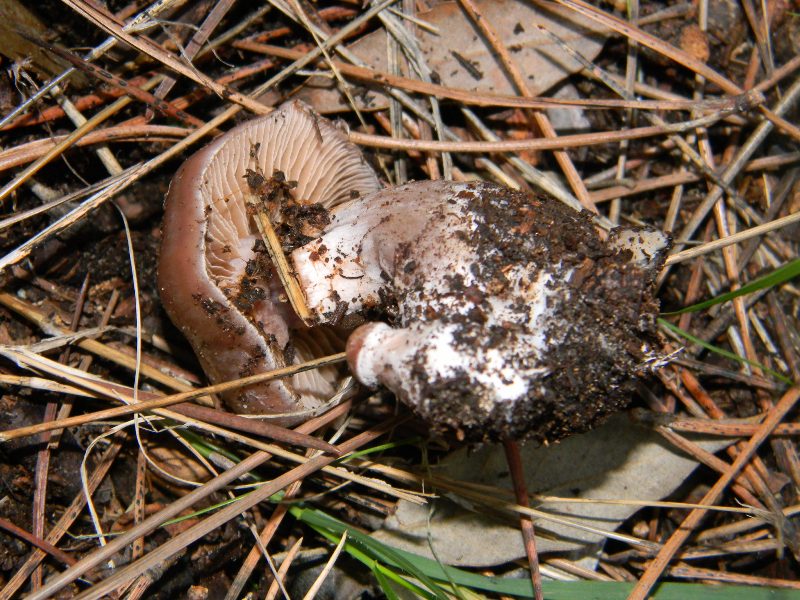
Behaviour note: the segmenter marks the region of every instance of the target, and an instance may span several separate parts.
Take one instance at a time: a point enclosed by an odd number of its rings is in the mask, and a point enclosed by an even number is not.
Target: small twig
[[[46,540],[35,536],[7,520],[7,519],[0,517],[0,528],[13,535],[23,540],[33,546],[49,554],[59,561],[68,566],[74,565],[77,561],[76,559]]]
[[[699,433],[727,437],[752,436],[758,431],[762,415],[747,419],[751,422],[744,422],[733,420],[714,420],[679,418],[672,419],[665,423],[666,426],[675,431]],[[781,423],[774,429],[773,436],[789,436],[800,435],[800,423]]]
[[[534,600],[543,600],[542,579],[539,566],[539,560],[536,547],[534,526],[533,521],[529,515],[519,514],[520,525],[525,548],[529,563],[531,580],[534,592]],[[517,442],[506,440],[503,444],[509,469],[512,479],[517,502],[520,506],[529,507],[529,496],[527,491],[519,448]]]

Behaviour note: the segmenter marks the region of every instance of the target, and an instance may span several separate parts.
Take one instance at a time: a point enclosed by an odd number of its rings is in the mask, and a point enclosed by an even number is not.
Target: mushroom
[[[366,386],[384,385],[438,429],[450,427],[472,440],[533,438],[550,441],[586,429],[627,402],[632,378],[661,354],[654,321],[658,311],[653,284],[671,240],[651,228],[618,228],[602,239],[587,212],[579,213],[546,196],[532,196],[493,184],[426,181],[381,190],[375,175],[342,132],[298,102],[239,126],[193,156],[175,175],[167,199],[158,282],[167,312],[189,340],[211,381],[221,381],[268,370],[342,347],[338,324],[369,321],[351,333],[346,346],[350,370]],[[282,425],[298,421],[297,411],[314,410],[334,393],[339,371],[329,368],[243,389],[223,398],[238,412],[278,414]],[[316,327],[310,328],[291,309],[246,204],[255,198],[276,228]]]
[[[356,329],[347,340],[348,364],[358,380],[369,386],[384,385],[437,428],[451,427],[472,440],[533,438],[550,441],[589,428],[608,413],[623,407],[629,397],[631,375],[642,370],[661,351],[654,324],[659,305],[653,296],[653,283],[669,245],[669,237],[650,228],[617,228],[605,242],[595,231],[589,213],[578,213],[549,197],[528,195],[493,184],[424,181],[379,191],[339,206],[319,238],[293,251],[291,258],[309,307],[322,322],[344,314],[383,315],[385,322],[371,322]]]
[[[166,312],[189,341],[211,382],[229,380],[303,361],[315,352],[329,352],[344,346],[333,330],[318,327],[313,336],[291,309],[247,206],[248,197],[259,200],[280,229],[289,247],[311,240],[327,220],[328,211],[344,202],[379,189],[381,184],[356,147],[349,142],[345,133],[297,101],[284,106],[265,117],[250,120],[225,133],[187,160],[174,176],[166,200],[157,283]],[[334,394],[340,374],[335,367],[299,374],[287,379],[250,386],[223,396],[229,408],[241,413],[283,415],[276,423],[290,426],[303,418],[294,413],[316,409]]]

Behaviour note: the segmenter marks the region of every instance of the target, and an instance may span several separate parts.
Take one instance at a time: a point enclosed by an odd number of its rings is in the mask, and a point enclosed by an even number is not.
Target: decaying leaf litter
[[[54,43],[86,58],[87,39],[100,48],[78,80],[60,83],[55,95],[3,121],[3,323],[4,432],[36,425],[49,444],[32,437],[4,438],[4,518],[24,530],[3,536],[4,597],[39,588],[41,596],[83,574],[94,594],[126,589],[131,595],[193,593],[207,597],[265,589],[272,577],[261,552],[281,560],[302,534],[286,583],[307,580],[312,568],[325,563],[342,534],[322,513],[350,523],[349,540],[329,580],[353,575],[376,594],[406,573],[431,594],[450,593],[456,584],[484,593],[531,593],[511,556],[460,563],[496,577],[517,575],[505,590],[495,579],[425,574],[358,537],[404,506],[427,506],[427,522],[408,531],[434,540],[449,521],[428,493],[444,497],[481,526],[503,525],[519,544],[510,485],[475,454],[457,469],[456,438],[433,438],[386,394],[356,395],[329,414],[301,426],[348,451],[376,446],[374,453],[334,465],[332,453],[306,460],[284,442],[270,443],[266,429],[242,432],[226,413],[170,410],[179,399],[210,403],[199,367],[162,312],[154,283],[162,197],[177,164],[207,137],[289,98],[302,97],[321,112],[337,111],[385,182],[432,178],[481,179],[550,193],[568,204],[598,210],[600,223],[649,224],[672,232],[677,244],[659,283],[663,311],[726,293],[788,263],[777,283],[699,312],[663,317],[672,361],[639,385],[637,423],[663,450],[659,462],[689,456],[703,468],[667,471],[684,484],[637,495],[637,473],[602,495],[626,506],[615,534],[564,533],[541,544],[543,572],[554,579],[640,581],[631,594],[640,598],[657,578],[795,588],[795,491],[800,476],[792,432],[769,436],[792,421],[795,394],[786,386],[797,377],[796,289],[790,282],[795,251],[797,129],[794,125],[798,34],[796,6],[716,3],[590,7],[576,0],[547,5],[508,2],[501,19],[494,3],[466,2],[427,10],[419,2],[365,8],[352,4],[243,6],[222,1],[179,8],[161,2],[137,20],[145,6],[109,4],[107,13],[85,2],[46,3],[18,41],[27,53],[7,59],[1,98],[6,115],[51,78],[53,60],[62,70],[79,63],[40,48]],[[537,484],[535,468],[525,476],[532,491],[569,497],[600,493],[590,480]],[[535,520],[547,538],[548,522],[577,513],[532,498]],[[123,407],[98,415],[120,401],[161,402],[158,410],[117,429],[133,412]],[[554,109],[589,120],[591,133],[551,128]],[[550,82],[526,44],[569,62]],[[575,462],[595,443],[576,436],[553,448]],[[257,482],[268,482],[242,501],[201,516],[196,511],[242,494]],[[641,445],[607,433],[619,456],[636,457]],[[127,219],[139,286],[133,289],[121,212]],[[39,423],[71,418],[72,427],[47,434]],[[725,435],[723,442],[688,437],[686,419],[702,434]],[[569,84],[572,98],[549,106],[547,100]],[[163,75],[178,73],[172,93],[157,87]],[[282,489],[305,505],[274,504]],[[169,518],[184,514],[188,520],[154,530]],[[83,487],[93,490],[91,512],[84,507]],[[546,593],[578,589],[545,582]],[[624,597],[631,587],[596,588]],[[433,543],[433,561],[452,557]],[[566,549],[563,540],[592,542]],[[145,570],[160,564],[167,577]],[[722,249],[719,238],[738,242]]]

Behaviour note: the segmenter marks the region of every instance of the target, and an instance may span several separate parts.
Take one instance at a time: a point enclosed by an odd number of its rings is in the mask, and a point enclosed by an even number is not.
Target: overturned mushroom
[[[344,133],[300,103],[291,103],[267,116],[240,124],[191,157],[174,176],[166,202],[158,280],[161,297],[168,314],[191,343],[208,377],[214,382],[238,378],[308,359],[315,348],[327,354],[342,344],[333,331],[320,330],[309,336],[307,327],[292,311],[246,205],[247,197],[255,197],[285,231],[289,247],[306,242],[319,232],[327,221],[327,211],[347,200],[380,189],[376,176]],[[334,393],[339,372],[333,367],[296,375],[289,379],[254,385],[226,395],[225,400],[232,409],[246,413],[282,414],[314,409]],[[286,416],[276,422],[290,425],[303,417]]]
[[[533,437],[550,441],[587,428],[628,401],[631,377],[659,355],[653,282],[669,243],[667,236],[647,228],[620,228],[602,240],[587,214],[576,212],[548,197],[531,196],[492,184],[427,181],[381,190],[375,175],[340,131],[299,104],[289,105],[267,117],[240,125],[191,158],[174,177],[167,202],[158,282],[168,313],[189,339],[211,381],[237,378],[307,358],[313,350],[330,351],[337,342],[334,327],[343,321],[371,321],[352,332],[347,343],[348,362],[354,375],[368,387],[383,384],[437,428],[451,427],[473,439]],[[284,413],[314,408],[333,393],[338,372],[332,369],[292,377],[291,381],[252,386],[225,398],[234,410],[252,413]],[[276,226],[307,305],[320,325],[310,329],[293,313],[244,202],[255,197]]]
[[[623,406],[629,397],[631,375],[641,369],[661,349],[654,329],[658,306],[653,296],[653,281],[670,240],[661,233],[647,228],[617,229],[606,242],[598,236],[587,214],[580,214],[547,197],[531,197],[494,184],[427,181],[380,191],[338,207],[320,238],[294,251],[292,258],[309,306],[323,321],[345,313],[383,313],[390,322],[369,323],[358,328],[347,341],[348,362],[357,378],[369,386],[384,385],[438,428],[451,427],[473,439],[533,437],[549,441],[588,428],[606,414]]]

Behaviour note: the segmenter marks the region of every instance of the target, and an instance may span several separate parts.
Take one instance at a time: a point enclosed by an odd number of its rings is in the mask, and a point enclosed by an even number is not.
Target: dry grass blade
[[[71,67],[39,88],[34,94],[21,103],[12,111],[0,120],[0,128],[5,127],[8,123],[27,110],[45,95],[71,76],[75,69]],[[146,21],[151,20],[164,11],[168,10],[181,0],[156,0],[153,4],[134,18],[125,26],[126,31],[138,28]],[[96,60],[117,44],[117,38],[111,36],[101,44],[93,49],[83,58],[87,61]]]
[[[489,142],[462,142],[411,140],[399,140],[389,137],[351,132],[350,139],[355,143],[368,147],[402,150],[416,150],[440,152],[487,153],[500,152],[513,152],[525,150],[557,150],[618,142],[624,140],[632,140],[683,132],[712,124],[724,117],[718,113],[713,115],[687,121],[659,126],[640,127],[622,131],[565,135],[551,139],[533,138],[528,140]]]
[[[332,569],[342,550],[347,540],[347,533],[345,532],[341,537],[339,542],[318,577],[311,586],[306,593],[303,600],[311,600],[314,598]]]
[[[176,411],[152,407],[152,412],[172,421],[191,425],[197,429],[264,451],[292,462],[303,463],[305,459],[301,456],[285,450],[279,446],[252,439],[213,424],[214,418],[199,422],[194,416],[208,417],[208,413],[201,408],[181,402]],[[49,430],[67,427],[71,423],[90,423],[110,418],[114,410],[123,414],[118,416],[146,411],[148,404],[161,403],[169,398],[160,397],[135,402],[132,391],[119,385],[108,384],[95,378],[86,377],[78,373],[76,378],[69,379],[81,385],[97,391],[104,395],[127,402],[127,406],[71,418],[75,420],[61,419],[32,427],[45,427]],[[311,437],[303,433],[305,425],[293,430],[276,431],[280,429],[267,423],[251,423],[240,428],[255,431],[261,435],[304,447],[315,448],[337,457],[341,456],[338,448],[328,443]],[[324,471],[348,481],[353,481],[414,503],[423,502],[416,495],[392,488],[380,481],[371,480],[341,468],[325,467]],[[14,359],[44,371],[69,376],[71,369],[60,365],[60,372],[49,369],[48,360],[42,357],[33,357],[29,354],[24,358],[18,353]],[[0,439],[12,439],[28,435],[30,430],[21,430],[0,432]],[[322,416],[330,420],[343,411],[342,405],[333,407]],[[233,430],[239,424],[235,416],[229,415],[222,423]]]
[[[201,48],[208,40],[213,31],[220,23],[227,13],[233,6],[235,0],[221,0],[216,3],[199,28],[194,34],[181,54],[190,61],[197,55]],[[165,98],[176,82],[175,78],[170,77],[162,81],[154,94],[156,98]]]
[[[166,116],[174,118],[194,127],[202,126],[204,122],[175,107],[172,103],[163,100],[141,88],[135,86],[104,69],[98,68],[70,53],[38,40],[32,40],[47,50],[66,60],[76,68],[97,78],[102,81],[123,91],[134,98],[145,103],[161,112]],[[162,84],[164,80],[159,77],[158,84]]]
[[[597,203],[605,202],[613,198],[639,194],[654,191],[662,188],[666,188],[695,182],[701,179],[699,175],[686,171],[682,171],[668,175],[632,182],[627,185],[617,185],[596,191],[591,192],[592,200]],[[800,153],[787,153],[786,155],[753,160],[747,163],[744,169],[745,172],[751,172],[763,168],[768,169],[792,164],[800,160]]]
[[[168,141],[186,136],[192,130],[181,127],[162,125],[126,125],[109,127],[89,133],[79,139],[73,140],[72,147],[122,141],[137,142],[144,140],[149,142]],[[12,148],[0,152],[0,171],[23,165],[38,159],[52,150],[57,144],[66,143],[66,136],[54,136],[46,140],[38,140]],[[1,228],[18,222],[25,216],[16,214],[14,218],[6,219],[0,224]],[[42,207],[30,210],[32,216],[46,209]],[[90,191],[98,184],[89,187]],[[114,180],[107,180],[107,185]]]
[[[171,406],[210,394],[217,393],[283,377],[287,377],[302,372],[341,362],[346,358],[344,352],[297,365],[218,384],[163,397],[159,397],[116,408],[107,409],[88,414],[31,426],[10,431],[0,432],[0,441],[6,441],[47,431],[80,425],[92,421],[100,421]],[[35,357],[18,352],[14,355],[14,360],[35,363]]]
[[[505,70],[522,97],[532,97],[524,78],[507,49],[491,25],[472,0],[459,0],[461,5],[489,43],[492,49],[499,57]],[[584,207],[593,212],[597,213],[597,209],[591,199],[576,168],[568,154],[563,149],[553,153],[574,193]],[[538,111],[530,115],[537,128],[547,138],[552,139],[557,137],[555,130],[546,115]],[[541,591],[538,587],[535,594],[540,595]]]
[[[6,199],[33,175],[76,142],[112,116],[127,106],[130,102],[130,98],[121,98],[113,104],[95,115],[72,133],[66,137],[27,168],[11,182],[0,190],[0,204]],[[154,86],[161,78],[156,78],[147,83],[150,87]],[[0,265],[0,269],[6,265]]]
[[[278,570],[277,577],[270,586],[265,597],[265,600],[273,600],[282,586],[282,581],[285,579],[289,569],[303,542],[303,538],[301,536],[290,548],[280,566]]]
[[[84,509],[86,502],[86,497],[82,491],[75,498],[65,512],[48,533],[45,541],[55,545],[69,529]],[[0,592],[0,600],[9,600],[24,583],[41,561],[45,558],[46,554],[42,551],[37,550],[32,553],[22,566],[18,569]],[[124,434],[118,434],[117,439],[108,447],[89,481],[88,492],[92,493],[100,484],[106,476],[123,445]]]
[[[221,85],[180,60],[172,54],[167,52],[147,38],[132,35],[111,18],[87,2],[80,0],[63,0],[70,8],[114,37],[156,60],[163,64],[173,71],[190,79],[207,88],[219,96],[227,98],[256,114],[264,114],[270,111],[268,107],[225,86]]]
[[[559,3],[569,7],[595,20],[657,52],[690,69],[707,80],[716,84],[727,93],[734,95],[742,94],[743,90],[732,82],[687,53],[672,46],[621,20],[611,16],[580,0],[554,0]],[[800,141],[800,128],[782,119],[779,113],[760,107],[761,112],[773,125]]]
[[[241,566],[226,595],[225,600],[235,600],[240,597],[242,590],[261,556],[260,549],[268,544],[278,526],[282,522],[288,511],[289,502],[295,498],[301,486],[301,482],[296,482],[287,488],[283,501],[272,514],[269,521],[258,537],[258,544],[254,545]],[[279,576],[287,571],[291,562],[292,550],[295,548],[299,549],[300,541],[290,549],[284,562],[279,569]],[[270,586],[267,597],[274,588],[273,597],[279,589],[276,582]]]
[[[619,33],[625,37],[635,41],[671,59],[676,63],[684,66],[717,85],[728,93],[741,94],[742,90],[737,86],[699,60],[686,53],[626,22],[621,19],[608,14],[580,0],[554,0],[558,3],[567,6],[591,19],[595,20]]]
[[[695,109],[702,111],[731,111],[741,104],[743,96],[703,101],[698,104],[690,100],[668,100],[586,99],[572,99],[497,95],[459,89],[426,82],[376,70],[366,67],[333,61],[334,65],[345,75],[364,82],[432,96],[442,100],[449,99],[471,106],[543,109],[564,107],[573,109],[586,108],[611,109],[620,108],[673,111]],[[298,60],[305,57],[306,53],[295,49],[249,41],[236,41],[233,46],[240,49],[292,60]]]
[[[579,200],[571,194],[554,178],[534,167],[529,162],[522,160],[518,155],[511,155],[508,159],[509,164],[518,169],[522,177],[537,188],[549,193],[575,210],[580,211],[583,207]],[[500,141],[499,137],[486,126],[470,109],[462,108],[462,113],[470,124],[480,135],[484,139],[488,141]],[[498,167],[491,170],[495,177],[510,187],[519,187],[514,180],[501,179],[501,175],[506,174]],[[595,219],[600,224],[610,229],[612,225],[605,217],[598,215]]]
[[[747,240],[756,237],[775,231],[793,224],[800,221],[800,213],[795,213],[774,220],[701,245],[696,247],[678,252],[669,256],[665,264],[668,266],[694,258]]]
[[[283,252],[281,243],[274,229],[264,208],[255,196],[248,195],[247,204],[254,213],[256,223],[268,250],[271,259],[276,268],[281,281],[287,293],[290,302],[297,315],[309,326],[313,325],[314,319],[306,303],[305,297],[296,278],[291,269]]]
[[[577,54],[566,42],[557,37],[552,33],[539,27],[542,32],[558,43],[565,52],[583,64],[602,82],[620,96],[628,99],[632,98],[627,88],[618,83],[609,75]],[[684,156],[705,174],[709,178],[734,197],[738,194],[729,185],[720,179],[714,170],[710,168],[702,158],[687,141],[678,135],[672,134],[669,140],[680,149]],[[643,113],[644,118],[656,126],[665,126],[665,122],[658,114]],[[748,105],[761,102],[761,98],[753,98],[753,93],[744,100],[744,105]],[[621,148],[625,148],[627,140],[622,140]]]
[[[0,304],[33,322],[46,333],[54,337],[68,335],[69,331],[52,322],[44,312],[13,295],[5,293],[0,293]],[[98,356],[125,367],[132,371],[136,370],[136,361],[130,356],[93,339],[81,339],[76,342],[80,347]],[[143,375],[163,384],[170,389],[185,391],[191,389],[189,385],[146,365],[141,365],[140,370]]]

